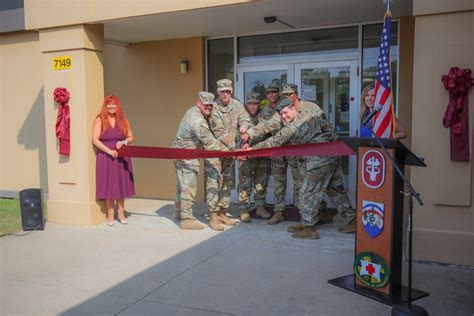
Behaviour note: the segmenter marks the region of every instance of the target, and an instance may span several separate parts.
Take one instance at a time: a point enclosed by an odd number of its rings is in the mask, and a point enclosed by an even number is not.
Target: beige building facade
[[[302,98],[318,101],[342,135],[357,135],[359,126],[360,91],[373,77],[374,47],[378,46],[381,21],[385,10],[382,1],[301,1],[297,4],[282,0],[242,1],[123,1],[112,7],[108,1],[67,1],[69,15],[57,9],[58,0],[32,1],[3,1],[0,7],[0,192],[2,197],[15,197],[23,188],[40,187],[47,193],[48,221],[82,225],[96,224],[105,220],[100,203],[95,200],[95,153],[91,141],[92,122],[106,94],[119,95],[133,129],[137,145],[170,147],[183,113],[195,102],[197,91],[208,89],[215,93],[215,80],[225,76],[233,80],[236,97],[241,98],[252,88],[256,91],[270,79],[298,83]],[[449,159],[449,132],[440,124],[449,98],[441,83],[441,77],[453,66],[474,69],[474,4],[468,0],[446,1],[413,0],[392,2],[393,29],[392,52],[395,72],[397,113],[410,135],[403,142],[424,159],[429,167],[407,169],[408,173],[425,202],[423,207],[415,206],[414,251],[417,260],[421,260],[474,266],[474,199],[472,162],[454,162]],[[147,198],[174,199],[175,177],[172,162],[167,160],[133,159],[137,196]],[[67,87],[71,94],[71,156],[58,156],[55,128],[57,109],[52,96],[55,87]],[[66,56],[72,60],[71,68],[55,71],[52,60]],[[346,179],[350,185],[355,173],[352,159],[346,162]],[[470,111],[470,143],[472,155],[472,128],[474,111]],[[204,197],[204,183],[201,171],[199,199]],[[263,17],[274,16],[276,21],[267,24]],[[180,72],[183,61],[187,66],[187,72]],[[472,88],[468,99],[474,103]]]

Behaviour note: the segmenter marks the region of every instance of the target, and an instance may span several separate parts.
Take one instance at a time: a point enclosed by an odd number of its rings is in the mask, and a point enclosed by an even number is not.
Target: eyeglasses
[[[230,94],[228,95],[232,94],[232,91],[231,90],[222,90],[218,92],[224,94]]]

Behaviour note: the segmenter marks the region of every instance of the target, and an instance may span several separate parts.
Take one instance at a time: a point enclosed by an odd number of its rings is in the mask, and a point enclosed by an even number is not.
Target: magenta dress
[[[98,148],[96,159],[96,199],[121,199],[129,197],[135,194],[134,180],[131,159],[127,157],[123,158],[122,157],[115,159]],[[124,134],[119,130],[117,126],[114,126],[101,135],[100,139],[102,143],[110,149],[114,149],[117,142],[126,138]]]

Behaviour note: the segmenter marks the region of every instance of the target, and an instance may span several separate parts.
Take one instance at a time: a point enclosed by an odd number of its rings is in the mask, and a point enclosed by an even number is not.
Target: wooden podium
[[[396,171],[391,160],[380,146],[375,138],[343,137],[342,140],[357,153],[357,199],[355,251],[353,267],[355,273],[327,281],[335,285],[390,305],[402,304],[408,301],[408,288],[402,285],[403,216],[403,198],[404,184],[403,180]],[[394,159],[399,169],[404,173],[405,165],[416,166],[426,166],[422,160],[415,155],[399,141],[391,139],[381,139],[383,144]],[[412,288],[412,300],[418,299],[429,294]]]

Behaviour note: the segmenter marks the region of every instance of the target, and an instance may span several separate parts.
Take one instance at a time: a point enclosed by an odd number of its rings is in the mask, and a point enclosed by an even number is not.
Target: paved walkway
[[[290,238],[285,229],[292,223],[284,222],[271,227],[262,220],[254,220],[249,224],[241,224],[218,234],[207,227],[202,231],[181,231],[171,219],[173,209],[172,202],[134,199],[127,202],[127,209],[131,214],[128,225],[77,227],[47,223],[45,231],[36,231],[24,236],[9,236],[0,238],[1,261],[0,270],[0,315],[232,315],[389,315],[391,307],[329,284],[326,280],[352,273],[354,235],[337,234],[336,227],[342,223],[342,219],[320,228],[321,240],[297,240]],[[474,270],[423,264],[414,264],[414,287],[429,292],[431,296],[415,301],[434,315],[474,315]],[[195,212],[203,223],[207,222],[203,205],[198,205]]]

